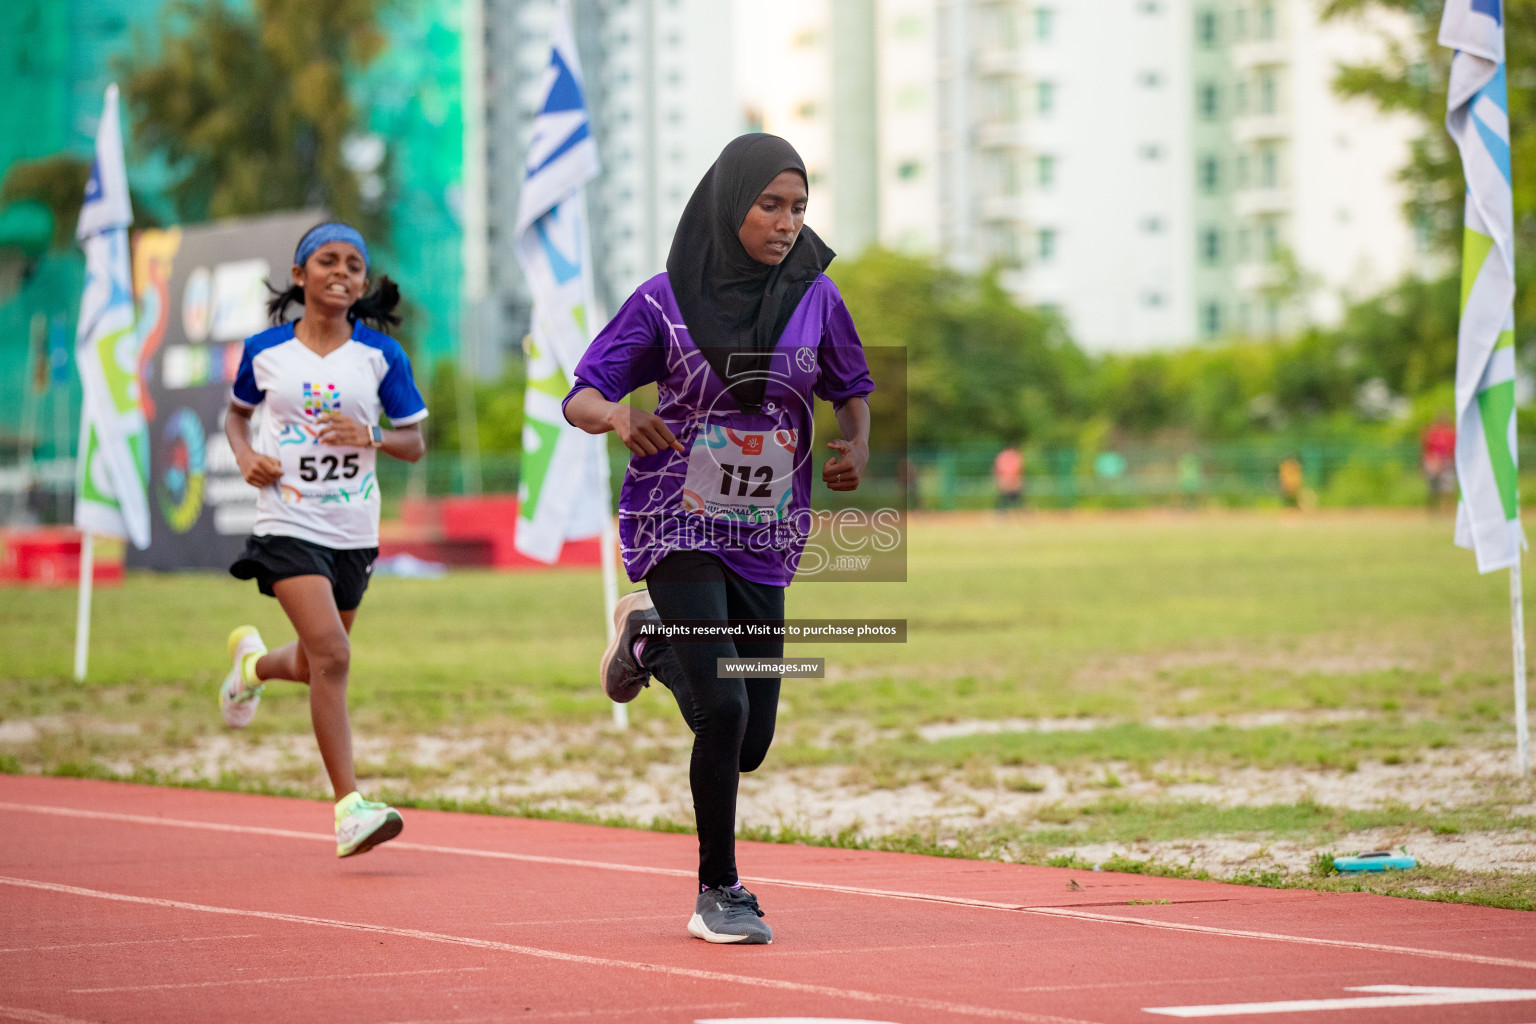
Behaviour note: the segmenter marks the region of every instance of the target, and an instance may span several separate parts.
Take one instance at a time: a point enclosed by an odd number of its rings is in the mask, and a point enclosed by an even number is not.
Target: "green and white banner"
[[[524,555],[550,564],[558,560],[565,541],[599,536],[608,518],[608,475],[604,440],[567,424],[560,405],[571,385],[572,375],[593,334],[594,291],[583,187],[601,171],[581,87],[579,65],[565,2],[556,11],[550,61],[543,82],[543,99],[533,127],[519,207],[516,251],[534,299],[529,343],[516,547]]]
[[[1455,49],[1449,82],[1447,128],[1459,148],[1466,182],[1464,253],[1456,383],[1456,470],[1461,493],[1454,542],[1474,551],[1480,573],[1516,566],[1525,542],[1519,520],[1515,431],[1514,258],[1510,139],[1501,0],[1447,0],[1439,35],[1440,44]]]
[[[141,551],[151,542],[146,484],[149,462],[148,428],[140,403],[139,357],[141,341],[135,323],[128,232],[132,219],[120,129],[118,91],[115,84],[108,86],[95,149],[95,156],[76,233],[86,257],[86,276],[76,335],[76,359],[83,386],[82,426],[77,461],[78,487],[74,523],[83,532],[128,539]]]
[[[1461,492],[1454,542],[1474,550],[1480,573],[1509,568],[1514,670],[1514,708],[1520,773],[1530,773],[1521,556],[1526,543],[1519,519],[1515,404],[1516,400],[1513,304],[1515,293],[1511,145],[1501,0],[1446,0],[1439,42],[1454,49],[1448,92],[1447,128],[1460,150],[1466,186],[1462,295],[1455,394],[1457,411],[1456,469]]]

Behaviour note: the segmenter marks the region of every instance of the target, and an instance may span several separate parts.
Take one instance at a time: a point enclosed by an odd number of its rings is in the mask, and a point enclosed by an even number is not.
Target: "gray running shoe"
[[[640,628],[645,622],[660,623],[647,590],[639,590],[624,596],[617,602],[614,613],[615,633],[600,661],[599,670],[607,696],[616,703],[632,702],[642,689],[649,686],[650,673],[634,658],[633,645],[641,637]]]
[[[736,888],[723,887],[707,889],[699,894],[696,904],[696,911],[686,927],[691,935],[712,943],[770,944],[773,940],[771,928],[760,920],[764,915],[754,895],[744,887]]]

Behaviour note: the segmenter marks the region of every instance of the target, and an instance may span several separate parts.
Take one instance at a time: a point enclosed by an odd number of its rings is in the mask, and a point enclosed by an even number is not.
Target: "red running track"
[[[777,935],[771,947],[716,946],[693,939],[683,930],[693,906],[694,837],[442,812],[407,811],[403,837],[359,858],[336,860],[326,804],[299,800],[26,776],[0,776],[0,1021],[69,1024],[80,1022],[345,1021],[349,1024],[592,1021],[642,1024],[782,1020],[958,1024],[962,1022],[1150,1022],[1189,1019],[1289,1022],[1536,1022],[1536,914],[1369,896],[1255,889],[1222,884],[857,851],[745,843],[738,855]]]

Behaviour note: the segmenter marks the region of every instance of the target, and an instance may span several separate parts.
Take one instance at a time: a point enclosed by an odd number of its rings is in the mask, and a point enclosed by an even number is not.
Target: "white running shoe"
[[[232,630],[228,638],[228,649],[233,663],[219,690],[220,707],[226,724],[233,728],[244,728],[251,722],[259,704],[264,687],[255,675],[255,663],[267,650],[255,626],[245,625]]]
[[[342,858],[362,853],[399,835],[403,829],[403,822],[399,813],[387,805],[366,800],[354,791],[337,803],[335,811],[335,825],[337,840],[337,857]]]

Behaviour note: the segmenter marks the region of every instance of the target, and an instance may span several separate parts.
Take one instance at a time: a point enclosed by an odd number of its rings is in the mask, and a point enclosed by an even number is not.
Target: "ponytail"
[[[271,295],[267,307],[269,318],[274,326],[285,322],[285,313],[288,306],[293,303],[303,306],[304,298],[303,290],[296,284],[292,284],[285,290],[280,291],[269,282],[265,284]]]
[[[359,320],[376,329],[383,330],[396,327],[402,322],[396,310],[401,298],[398,286],[386,275],[379,278],[376,288],[352,304],[348,315],[351,320]]]
[[[366,324],[378,330],[387,330],[399,325],[402,320],[396,311],[401,299],[398,287],[386,274],[379,279],[374,289],[352,304],[348,312],[349,319],[354,321],[361,320]],[[269,318],[274,325],[286,322],[286,309],[291,304],[304,305],[304,290],[295,283],[281,292],[268,282],[267,287],[272,296],[267,305]]]

